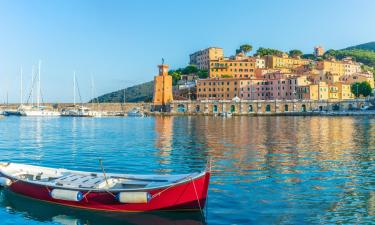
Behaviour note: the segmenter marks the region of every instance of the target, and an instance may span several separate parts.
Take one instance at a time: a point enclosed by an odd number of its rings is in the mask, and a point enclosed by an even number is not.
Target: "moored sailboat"
[[[47,107],[40,104],[41,102],[41,61],[39,61],[38,68],[38,80],[37,91],[36,95],[37,101],[36,105],[32,104],[31,106],[23,106],[21,101],[21,105],[17,111],[18,111],[19,115],[23,116],[27,116],[48,117],[52,117],[59,116],[62,114],[58,111],[56,111],[52,110]],[[34,70],[33,68],[32,76],[32,80],[31,91],[30,96],[32,96],[34,85]]]

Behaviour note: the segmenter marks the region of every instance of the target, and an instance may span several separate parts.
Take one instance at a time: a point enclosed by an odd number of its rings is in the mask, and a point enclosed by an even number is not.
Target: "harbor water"
[[[15,195],[5,190],[0,190],[0,224],[144,224],[182,225],[207,224],[372,224],[375,220],[375,117],[368,116],[354,117],[245,117],[222,118],[198,116],[192,117],[176,117],[116,118],[46,118],[8,117],[0,120],[0,161],[7,161],[62,168],[89,171],[102,171],[98,162],[101,158],[106,172],[146,174],[174,174],[204,170],[208,160],[211,159],[213,172],[209,189],[207,206],[202,219],[201,213],[137,213],[121,214],[97,213],[56,206]]]

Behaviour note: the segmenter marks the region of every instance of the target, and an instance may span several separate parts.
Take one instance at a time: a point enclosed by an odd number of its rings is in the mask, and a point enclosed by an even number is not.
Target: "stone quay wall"
[[[225,112],[232,112],[233,115],[272,115],[302,114],[300,115],[317,112],[339,112],[361,110],[372,106],[369,100],[363,99],[351,100],[340,101],[326,100],[322,101],[302,100],[266,100],[236,101],[174,101],[170,106],[171,110],[171,114],[180,115],[188,114],[186,115],[195,114],[210,115],[219,114]]]
[[[146,103],[142,102],[138,103],[108,103],[94,104],[88,103],[82,105],[89,108],[92,109],[90,110],[108,112],[110,116],[112,113],[123,112],[127,112],[134,108],[138,108],[147,114],[152,115],[213,115],[225,112],[232,112],[233,115],[289,115],[293,114],[298,115],[308,115],[317,112],[352,112],[372,106],[371,101],[367,99],[360,99],[356,100],[334,101],[333,100],[323,101],[297,100],[271,100],[227,101],[174,101],[167,107],[171,111],[162,113],[153,111],[154,108],[152,103]],[[48,103],[42,105],[57,111],[60,111],[74,105],[71,103]],[[19,104],[0,104],[0,110],[16,110],[19,106]]]

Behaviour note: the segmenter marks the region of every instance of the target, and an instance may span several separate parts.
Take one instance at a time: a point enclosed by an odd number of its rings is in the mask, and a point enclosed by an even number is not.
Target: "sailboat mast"
[[[20,102],[21,106],[23,103],[23,69],[22,66],[20,70],[21,76],[20,80],[21,78],[20,87]]]
[[[31,87],[31,95],[30,93],[31,97],[31,103],[33,107],[34,101],[34,77],[35,69],[33,64],[32,68]]]
[[[74,70],[73,79],[73,88],[74,102],[73,102],[75,107],[76,103],[76,73]]]
[[[41,60],[39,60],[38,67],[38,85],[37,100],[37,105],[38,109],[40,107],[41,93]]]

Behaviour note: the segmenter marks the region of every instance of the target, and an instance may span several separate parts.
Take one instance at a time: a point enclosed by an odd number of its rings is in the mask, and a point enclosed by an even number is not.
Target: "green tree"
[[[303,53],[302,51],[297,49],[294,49],[289,51],[289,56],[294,57],[299,57],[304,54]]]
[[[362,81],[364,82],[361,82],[360,86],[360,90],[361,96],[362,94],[365,98],[366,97],[371,95],[373,91],[370,84],[366,81]]]
[[[255,56],[256,55],[262,57],[268,55],[281,55],[284,53],[281,51],[276,49],[266,48],[260,47],[256,52]]]
[[[352,84],[351,87],[351,91],[355,96],[356,97],[358,98],[360,95],[360,83],[358,82],[356,82]]]
[[[364,81],[360,83],[358,82],[356,82],[351,85],[351,91],[357,98],[361,96],[366,97],[372,94],[373,90],[371,87],[371,85],[366,81]]]
[[[169,70],[168,74],[171,76],[172,76],[172,84],[175,85],[176,85],[179,80],[181,79],[181,75],[182,73],[180,69],[176,70]]]
[[[240,46],[239,50],[245,54],[245,56],[248,52],[252,51],[253,48],[252,45],[248,44],[244,44]]]
[[[200,70],[194,65],[190,65],[186,66],[183,70],[182,68],[182,74],[189,74],[196,73]]]
[[[208,77],[208,70],[199,70],[197,73],[198,77],[201,79],[203,79]]]

